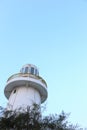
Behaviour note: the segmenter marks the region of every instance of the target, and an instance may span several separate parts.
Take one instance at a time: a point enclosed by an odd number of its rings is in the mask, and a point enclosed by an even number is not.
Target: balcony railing
[[[7,82],[11,80],[12,79],[19,77],[28,77],[33,78],[39,80],[44,84],[45,84],[46,88],[47,86],[47,85],[45,81],[42,77],[31,74],[27,73],[18,73],[16,74],[15,74],[8,78]]]

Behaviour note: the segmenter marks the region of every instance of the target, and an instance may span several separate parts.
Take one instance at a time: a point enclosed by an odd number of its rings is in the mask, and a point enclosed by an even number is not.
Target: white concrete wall
[[[8,102],[7,109],[16,110],[14,109],[19,109],[20,107],[24,108],[28,106],[32,106],[33,103],[35,103],[39,105],[41,104],[41,99],[40,94],[37,90],[33,88],[28,86],[29,87],[25,86],[20,86],[22,87],[17,87],[17,88],[13,90],[11,94]],[[16,89],[16,93],[15,91]]]

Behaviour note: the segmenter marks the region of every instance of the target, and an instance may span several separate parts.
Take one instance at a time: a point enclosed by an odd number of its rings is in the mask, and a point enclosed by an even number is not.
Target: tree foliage
[[[22,108],[20,112],[20,110],[12,111],[8,111],[1,108],[0,109],[0,130],[76,130],[76,127],[70,124],[69,126],[67,119],[68,115],[63,112],[59,115],[55,114],[56,115],[51,115],[43,117],[42,118],[40,107],[36,105],[34,105],[32,109],[29,107],[26,108],[28,109],[22,110]]]

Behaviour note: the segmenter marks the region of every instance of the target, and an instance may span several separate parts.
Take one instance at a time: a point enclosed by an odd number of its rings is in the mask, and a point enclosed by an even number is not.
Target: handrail
[[[43,82],[46,86],[47,88],[47,85],[45,81],[42,77],[34,75],[27,73],[19,73],[15,74],[9,77],[7,81],[8,83],[8,81],[17,77],[29,77],[40,80],[41,82],[42,80],[42,84]]]

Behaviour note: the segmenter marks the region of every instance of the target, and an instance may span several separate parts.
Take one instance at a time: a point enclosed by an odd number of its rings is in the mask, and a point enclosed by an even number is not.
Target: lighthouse
[[[21,68],[19,73],[15,74],[14,74],[10,77],[8,79],[5,87],[4,92],[5,95],[8,100],[7,109],[10,110],[15,110],[21,108],[25,108],[29,106],[30,107],[34,104],[40,105],[42,103],[47,99],[48,94],[47,89],[47,85],[45,80],[40,76],[39,77],[39,72],[38,68],[34,65],[30,64],[27,64],[25,65]]]

